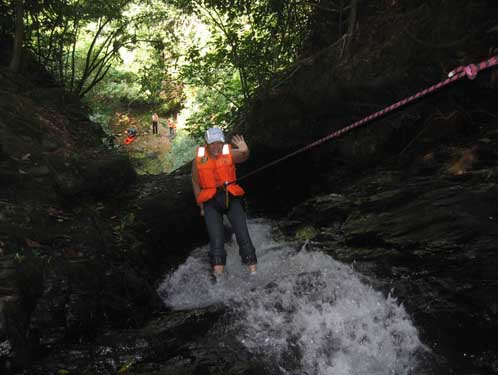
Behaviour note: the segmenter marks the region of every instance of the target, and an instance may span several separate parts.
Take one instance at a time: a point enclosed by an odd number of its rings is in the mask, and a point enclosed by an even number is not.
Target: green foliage
[[[304,41],[308,35],[307,27],[313,8],[309,3],[293,0],[289,1],[273,0],[244,1],[234,0],[205,0],[191,1],[177,0],[171,2],[188,13],[193,13],[208,26],[210,33],[208,40],[202,45],[198,44],[193,45],[186,51],[186,62],[181,72],[181,76],[188,84],[202,88],[196,97],[196,111],[188,121],[188,131],[197,136],[201,129],[211,125],[213,121],[225,121],[228,125],[233,121],[235,112],[249,103],[249,98],[255,94],[257,90],[271,86],[271,78],[284,70],[297,60]]]
[[[155,111],[166,115],[167,114],[178,113],[182,107],[185,96],[183,92],[183,85],[173,78],[171,74],[169,74],[163,61],[159,61],[154,64],[152,64],[143,68],[139,71],[140,81],[140,87],[141,91],[146,98],[146,102],[153,107]]]
[[[92,99],[98,103],[104,103],[112,107],[123,106],[139,105],[147,103],[147,97],[138,81],[136,76],[132,73],[111,68],[106,78],[92,94]]]
[[[89,117],[91,121],[99,124],[106,134],[111,135],[112,132],[109,126],[111,120],[113,116],[113,112],[109,110],[109,108],[105,106],[93,106]]]
[[[156,112],[163,116],[168,116],[178,113],[183,106],[185,95],[183,91],[183,85],[171,71],[178,56],[181,44],[172,40],[177,37],[174,31],[179,18],[176,13],[167,8],[160,0],[150,0],[146,8],[138,2],[128,10],[127,15],[131,21],[128,26],[128,33],[133,34],[132,43],[133,48],[120,50],[120,55],[124,58],[122,63],[114,63],[104,79],[92,89],[89,102],[91,107],[100,107],[103,103],[117,111],[129,112],[133,110],[141,112]]]
[[[124,12],[132,0],[99,0],[91,1],[77,0],[68,2],[63,0],[51,0],[44,2],[30,2],[27,9],[26,35],[27,45],[38,59],[52,74],[55,79],[71,93],[82,97],[104,78],[109,70],[112,62],[118,58],[120,48],[127,45],[132,38],[132,34],[128,32],[127,26],[129,21]]]
[[[209,42],[209,52],[199,57],[199,51],[192,50],[190,62],[198,65],[200,61],[207,65],[222,67],[230,66],[239,72],[243,90],[246,97],[268,81],[274,73],[283,69],[296,60],[300,49],[307,35],[307,24],[313,8],[309,4],[296,0],[287,1],[265,0],[245,2],[229,0],[192,1],[195,6],[193,10],[210,28],[212,37]]]
[[[200,141],[191,136],[185,131],[179,130],[174,138],[170,152],[166,157],[164,161],[166,165],[170,166],[170,172],[175,170],[180,167],[194,159],[196,149],[199,145]]]
[[[161,101],[160,95],[162,88],[162,83],[165,72],[165,67],[163,61],[159,60],[159,61],[153,64],[149,65],[145,67],[139,71],[141,88],[144,92],[147,97],[149,103],[157,106]]]
[[[148,174],[155,175],[169,172],[171,169],[171,165],[165,160],[161,160],[156,153],[145,150],[138,150],[140,151],[135,151],[130,155],[130,159],[134,168],[138,174]]]
[[[215,125],[228,128],[234,123],[240,111],[258,90],[270,88],[272,78],[297,60],[304,41],[307,37],[309,20],[314,8],[310,3],[297,0],[256,0],[252,1],[232,0],[149,0],[145,3],[137,0],[50,0],[42,2],[29,2],[27,9],[27,45],[67,90],[81,97],[89,95],[89,102],[93,108],[93,118],[105,127],[109,122],[112,111],[137,109],[141,111],[156,112],[163,116],[176,114],[187,106],[190,114],[185,128],[195,138],[200,138],[206,128]]]
[[[226,129],[230,127],[237,115],[236,107],[227,97],[221,93],[215,91],[214,93],[208,88],[201,87],[194,98],[195,104],[193,111],[186,122],[186,129],[195,139],[202,139],[204,133],[207,128],[214,126],[220,127]]]

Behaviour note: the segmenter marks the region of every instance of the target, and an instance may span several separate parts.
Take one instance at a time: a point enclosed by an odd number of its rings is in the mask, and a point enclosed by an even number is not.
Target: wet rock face
[[[118,193],[131,184],[134,180],[136,175],[130,165],[128,158],[124,155],[104,155],[95,159],[61,159],[57,157],[52,157],[49,164],[53,172],[53,176],[54,186],[58,192],[65,197],[70,198],[82,194],[91,194],[96,197],[102,197],[111,196]]]
[[[119,196],[135,179],[135,174],[127,158],[106,149],[101,143],[102,131],[89,121],[84,108],[76,103],[67,103],[60,89],[34,90],[31,85],[13,84],[23,79],[5,74],[0,68],[0,82],[9,81],[0,88],[0,131],[2,135],[0,148],[0,372],[10,372],[24,368],[41,353],[63,342],[94,337],[106,327],[138,326],[154,312],[162,308],[162,304],[142,267],[144,263],[136,242],[127,241],[127,228],[131,223],[124,208],[129,201],[120,201]],[[115,199],[108,206],[100,199]]]
[[[24,342],[22,332],[20,332],[10,325],[13,316],[16,312],[20,296],[14,281],[16,268],[15,260],[13,256],[7,257],[5,256],[0,258],[0,370],[7,372],[11,367],[20,365],[21,358],[26,358],[27,351],[22,349]]]
[[[150,313],[160,307],[160,301],[155,299],[155,293],[145,281],[137,275],[135,270],[121,266],[118,270],[97,260],[81,259],[55,259],[53,264],[45,266],[43,289],[38,297],[30,318],[30,334],[37,337],[38,343],[45,348],[49,348],[65,339],[83,339],[92,337],[106,326],[122,326],[133,325],[143,321]]]
[[[135,185],[133,190],[130,194],[135,197],[137,206],[136,217],[136,224],[133,229],[136,236],[145,243],[146,250],[144,256],[152,278],[162,277],[164,270],[179,264],[188,256],[189,252],[195,245],[208,242],[204,221],[196,204],[192,188],[190,172],[189,167],[169,175],[143,177],[140,184]]]
[[[84,108],[73,103],[60,107],[62,98],[42,98],[44,90],[20,89],[14,93],[8,92],[5,84],[0,91],[0,106],[3,115],[0,124],[3,138],[0,144],[0,293],[0,371],[8,373],[24,370],[40,357],[71,343],[94,339],[106,329],[141,326],[156,312],[164,309],[153,285],[167,263],[173,264],[189,253],[184,249],[197,240],[206,238],[203,223],[193,199],[189,175],[178,175],[165,180],[139,181],[130,190],[130,185],[136,181],[136,175],[127,157],[107,150],[101,144],[102,132],[87,119]]]
[[[169,312],[151,321],[142,328],[117,331],[111,331],[97,338],[92,345],[81,344],[75,345],[70,349],[60,348],[32,368],[39,374],[45,374],[56,373],[62,370],[73,372],[96,372],[100,374],[114,374],[118,372],[131,371],[136,374],[149,374],[153,373],[170,374],[191,374],[198,373],[199,369],[221,364],[224,354],[215,350],[210,352],[209,347],[215,348],[218,344],[212,340],[207,346],[203,338],[206,333],[217,321],[224,311],[223,307],[219,305],[203,309]]]
[[[0,257],[0,322],[0,335],[4,348],[0,357],[0,363],[8,371],[25,367],[39,354],[65,342],[92,338],[100,333],[104,328],[142,325],[154,311],[162,310],[162,303],[150,282],[149,275],[142,270],[143,261],[133,264],[124,257],[128,251],[128,256],[140,261],[140,257],[113,235],[122,235],[92,209],[78,214],[70,210],[57,210],[52,206],[37,208],[45,214],[31,215],[33,221],[15,225],[16,229],[9,236],[2,232],[2,248],[7,254]],[[17,216],[10,212],[8,218],[16,224],[30,212],[17,207]],[[38,216],[45,218],[39,221]],[[45,227],[49,229],[42,232]]]

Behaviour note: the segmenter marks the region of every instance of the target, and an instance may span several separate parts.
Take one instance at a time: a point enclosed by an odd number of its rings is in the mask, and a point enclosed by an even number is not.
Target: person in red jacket
[[[224,247],[224,236],[223,215],[226,214],[235,234],[242,263],[247,265],[250,273],[254,274],[256,270],[257,260],[254,247],[248,231],[242,198],[245,193],[241,187],[235,183],[236,177],[235,164],[246,161],[249,156],[249,149],[243,136],[235,135],[231,141],[235,148],[225,142],[223,131],[218,128],[208,128],[205,137],[206,144],[198,148],[196,157],[192,164],[192,182],[194,194],[202,216],[204,216],[210,241],[209,257],[215,276],[223,273],[226,262],[226,253]]]
[[[128,128],[126,132],[127,136],[124,142],[126,145],[130,144],[136,139],[137,135],[137,130],[134,128]]]

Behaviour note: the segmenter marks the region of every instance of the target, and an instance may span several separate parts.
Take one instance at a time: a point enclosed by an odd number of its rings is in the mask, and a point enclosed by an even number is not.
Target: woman
[[[224,238],[223,215],[226,214],[234,231],[239,248],[242,263],[247,265],[250,273],[255,274],[257,261],[255,250],[248,231],[242,199],[245,191],[236,182],[236,175],[235,164],[246,161],[249,156],[249,149],[243,137],[239,135],[233,136],[232,143],[236,148],[232,148],[230,144],[226,144],[222,129],[217,128],[209,128],[205,136],[206,144],[198,148],[196,157],[192,165],[192,181],[194,194],[201,213],[205,220],[210,241],[209,257],[215,276],[223,273],[226,262],[226,253],[224,247]]]

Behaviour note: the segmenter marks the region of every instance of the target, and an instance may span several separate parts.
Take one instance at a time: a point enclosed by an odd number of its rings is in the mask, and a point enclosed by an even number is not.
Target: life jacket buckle
[[[217,186],[217,191],[227,191],[227,188],[229,184],[228,182],[223,182],[222,185]]]

